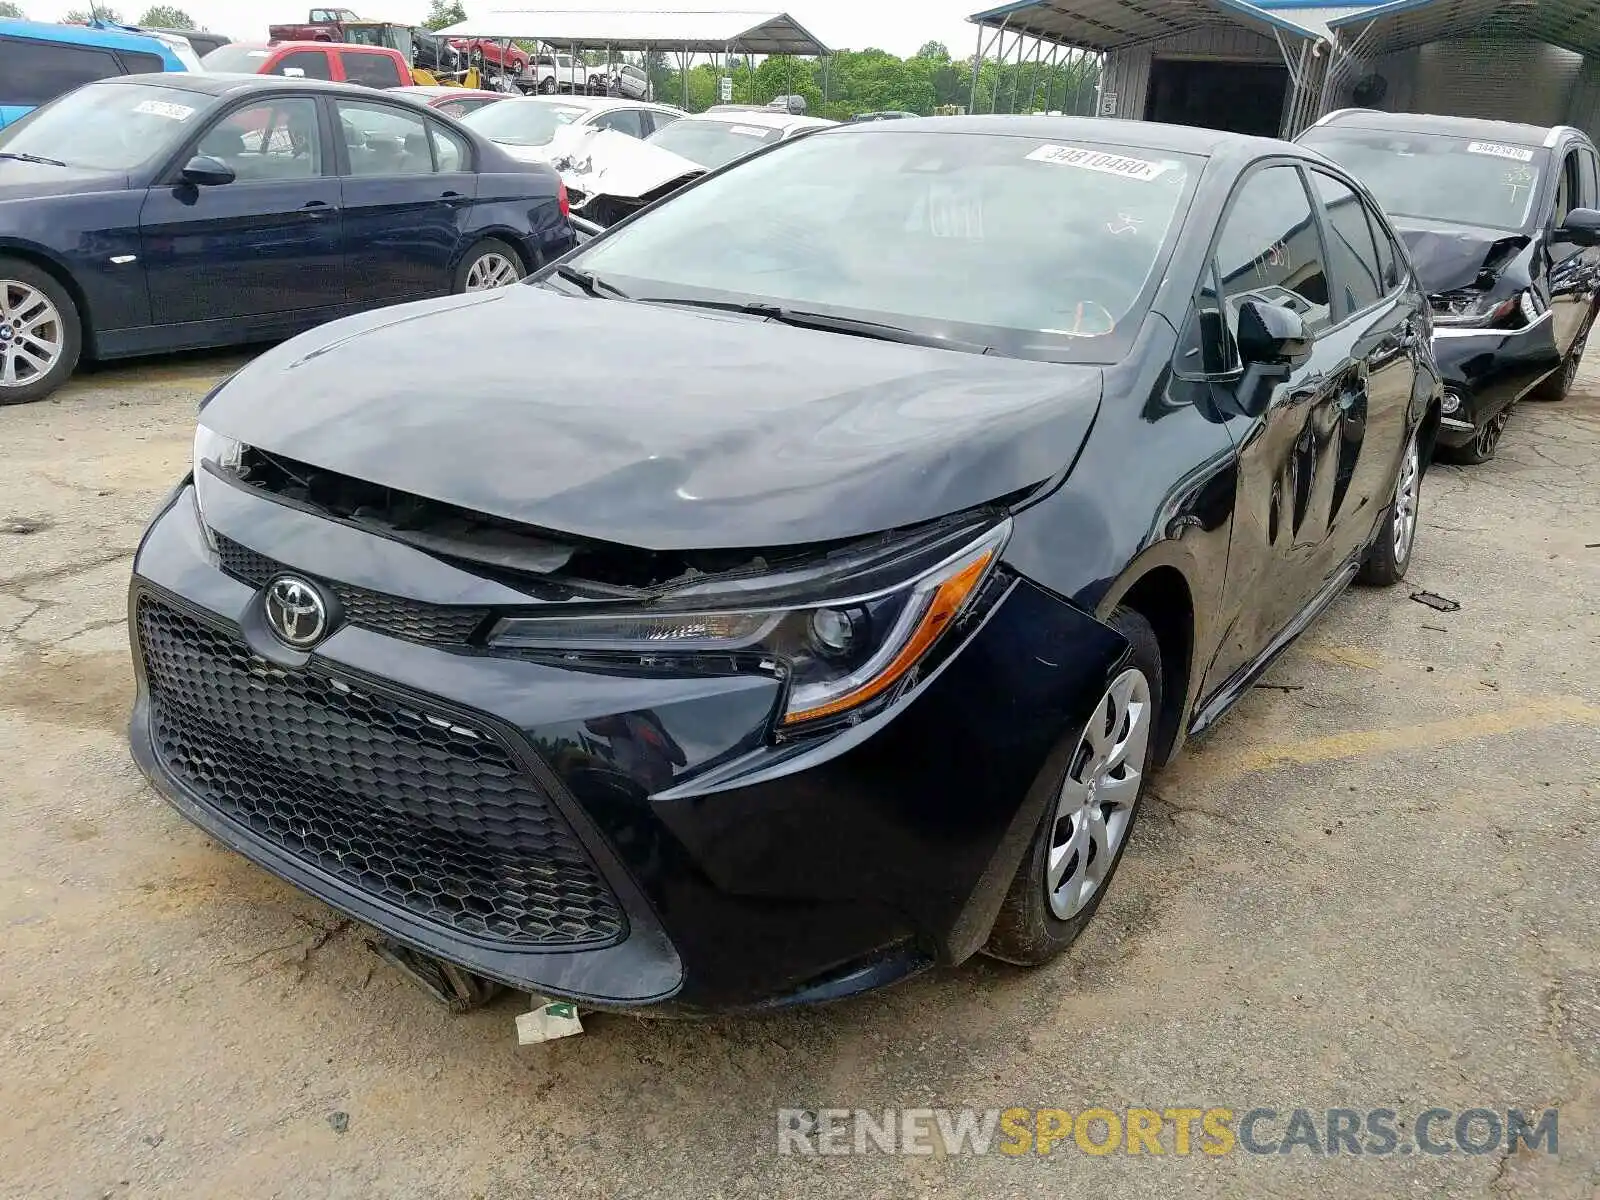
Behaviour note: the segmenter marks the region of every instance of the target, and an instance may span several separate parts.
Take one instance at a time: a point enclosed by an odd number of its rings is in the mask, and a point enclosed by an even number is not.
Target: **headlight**
[[[918,669],[951,626],[965,613],[997,561],[1012,524],[1006,520],[906,581],[867,593],[805,604],[710,611],[653,612],[637,609],[589,615],[513,618],[502,621],[489,639],[494,646],[561,653],[597,652],[655,657],[748,652],[778,666],[789,681],[782,723],[786,728],[839,717],[855,718],[892,702],[918,678]]]
[[[204,463],[211,463],[225,470],[237,471],[241,464],[244,446],[238,441],[218,433],[203,424],[197,424],[193,443],[192,468],[195,480],[196,505],[199,510],[204,537],[214,551],[216,547],[209,525],[205,521],[202,503],[203,487],[202,476]]]
[[[1430,304],[1435,324],[1448,327],[1491,327],[1532,323],[1541,310],[1537,297],[1529,290],[1498,299],[1492,298],[1489,293],[1474,287],[1431,295]],[[1507,320],[1519,316],[1520,320]]]

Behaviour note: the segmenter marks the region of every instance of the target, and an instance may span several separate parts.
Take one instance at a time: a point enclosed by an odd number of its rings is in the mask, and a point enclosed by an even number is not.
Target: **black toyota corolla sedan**
[[[1050,118],[950,119],[863,123],[776,145],[623,222],[522,286],[348,318],[270,351],[215,390],[200,410],[192,473],[167,500],[139,547],[129,605],[139,691],[131,744],[142,769],[186,816],[257,863],[409,947],[510,985],[592,1004],[688,1014],[836,998],[982,951],[1016,963],[1043,964],[1074,940],[1097,908],[1127,843],[1149,773],[1216,718],[1352,579],[1395,583],[1410,560],[1441,388],[1429,355],[1426,301],[1381,211],[1341,170],[1286,143],[1150,124]],[[441,353],[457,365],[448,403],[431,382]]]
[[[1341,164],[1367,185],[1396,224],[1432,305],[1434,352],[1446,385],[1439,444],[1444,455],[1464,463],[1483,463],[1494,456],[1514,404],[1525,395],[1560,401],[1572,387],[1600,298],[1600,202],[1596,148],[1581,131],[1473,119],[1353,109],[1331,113],[1298,140]]]

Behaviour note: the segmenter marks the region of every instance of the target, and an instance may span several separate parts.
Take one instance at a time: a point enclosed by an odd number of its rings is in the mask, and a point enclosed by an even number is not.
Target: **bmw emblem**
[[[267,586],[264,596],[264,610],[267,624],[276,637],[291,648],[305,650],[315,645],[327,634],[329,627],[328,605],[317,587],[305,579],[293,576],[280,576]]]

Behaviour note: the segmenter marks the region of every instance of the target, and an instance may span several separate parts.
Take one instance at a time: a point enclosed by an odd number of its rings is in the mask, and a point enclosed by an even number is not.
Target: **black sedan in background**
[[[516,281],[573,245],[564,192],[554,171],[510,160],[499,148],[450,120],[365,88],[307,80],[172,73],[107,79],[69,93],[0,132],[0,404],[40,399],[67,380],[81,356],[99,359],[277,339],[376,305],[499,286]]]
[[[1447,385],[1439,440],[1443,456],[1467,463],[1483,463],[1494,456],[1514,404],[1525,396],[1558,401],[1571,389],[1600,300],[1600,163],[1590,139],[1577,129],[1539,127],[1486,120],[1358,110],[1331,113],[1298,139],[1353,172],[1372,190],[1402,235],[1432,307],[1434,353]]]
[[[594,240],[526,285],[351,318],[269,351],[215,391],[200,410],[193,465],[142,539],[129,597],[139,694],[130,737],[139,765],[182,813],[259,864],[407,945],[514,986],[596,1005],[691,1013],[835,998],[981,951],[1017,963],[1043,964],[1078,937],[1108,889],[1152,771],[1219,716],[1353,578],[1392,585],[1410,561],[1440,390],[1426,340],[1426,302],[1377,206],[1348,175],[1289,144],[1195,129],[1067,118],[953,118],[861,124],[782,143],[716,173]],[[447,347],[458,399],[444,406],[424,380]]]

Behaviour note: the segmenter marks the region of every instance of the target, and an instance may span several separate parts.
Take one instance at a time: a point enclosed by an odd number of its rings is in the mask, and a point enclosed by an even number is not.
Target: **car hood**
[[[566,185],[590,195],[603,195],[626,199],[641,198],[674,181],[686,180],[704,173],[706,168],[692,160],[644,141],[608,130],[585,127],[586,135],[577,133],[561,142],[561,156],[570,161],[561,172]]]
[[[1472,286],[1486,270],[1493,278],[1531,241],[1526,235],[1475,226],[1409,221],[1396,223],[1396,227],[1405,243],[1425,291],[1435,294]]]
[[[1100,369],[1005,359],[781,326],[747,317],[563,295],[532,285],[483,294],[415,303],[333,323],[271,350],[241,371],[203,407],[203,424],[264,451],[421,496],[553,531],[654,550],[772,547],[850,538],[923,522],[986,503],[1057,475],[1073,462],[1098,411]]]
[[[36,199],[55,196],[127,190],[129,177],[123,173],[111,173],[75,168],[66,168],[0,158],[0,202]]]

